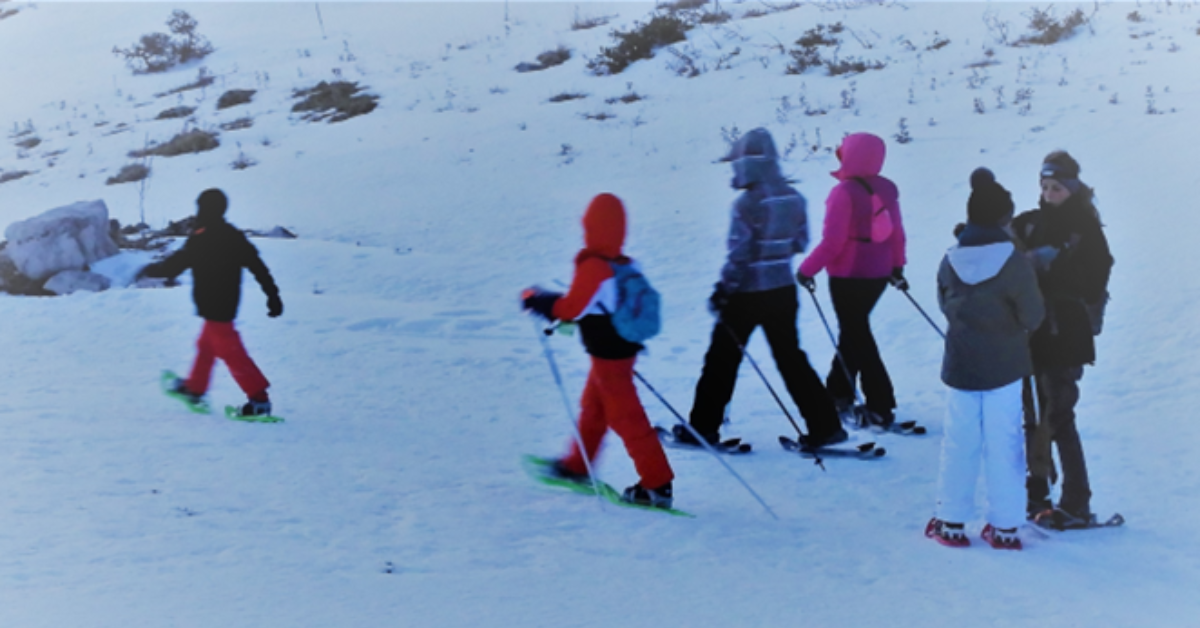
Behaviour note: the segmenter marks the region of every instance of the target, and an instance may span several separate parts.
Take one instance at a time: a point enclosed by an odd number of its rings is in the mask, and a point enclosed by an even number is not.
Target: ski
[[[1124,525],[1125,520],[1121,514],[1116,513],[1106,520],[1102,521],[1098,520],[1093,514],[1087,526],[1077,527],[1058,527],[1053,524],[1052,517],[1043,515],[1048,515],[1052,510],[1038,515],[1033,519],[1032,523],[1039,528],[1058,532],[1065,532],[1079,530],[1119,527]]]
[[[886,427],[868,420],[868,412],[864,405],[856,405],[852,410],[840,412],[839,415],[844,425],[857,430],[871,430],[877,432],[885,432],[903,435],[923,435],[927,433],[927,428],[914,420],[896,421]]]
[[[231,405],[226,405],[224,411],[226,418],[243,422],[260,423],[275,423],[284,422],[284,418],[271,415],[241,415],[238,407]]]
[[[843,443],[811,450],[805,448],[792,438],[785,436],[780,436],[779,441],[782,447],[787,451],[799,454],[803,457],[810,458],[842,457],[869,460],[880,458],[886,455],[886,449],[876,446],[874,442],[858,443],[859,444]]]
[[[733,438],[712,444],[713,449],[720,453],[733,455],[750,453],[752,449],[752,444],[742,442],[740,438]],[[660,426],[655,426],[655,430],[661,442],[667,447],[697,451],[704,451],[703,446],[680,442],[675,437],[672,431]]]
[[[527,474],[536,481],[547,486],[566,489],[574,493],[595,496],[598,488],[600,497],[616,506],[656,512],[677,516],[695,518],[693,514],[673,508],[667,509],[626,502],[621,499],[621,493],[607,483],[600,481],[575,481],[555,476],[548,471],[555,460],[526,454],[522,459],[522,465]]]
[[[174,383],[181,378],[173,372],[169,370],[165,370],[161,372],[160,381],[160,385],[164,394],[183,403],[190,411],[199,414],[211,414],[211,408],[207,402],[202,399],[198,402],[194,402],[186,395],[178,393],[173,390]]]

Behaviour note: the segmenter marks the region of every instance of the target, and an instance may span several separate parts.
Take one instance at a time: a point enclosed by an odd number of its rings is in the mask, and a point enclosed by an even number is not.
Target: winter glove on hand
[[[139,280],[143,278],[152,277],[155,265],[156,264],[150,264],[145,266],[138,270],[134,278],[135,281]]]
[[[815,292],[816,286],[815,279],[800,272],[797,272],[796,277],[797,280],[800,285],[810,292]]]
[[[272,318],[280,316],[283,312],[283,304],[277,293],[269,296],[267,300],[268,316]]]
[[[1047,271],[1058,254],[1058,249],[1052,246],[1046,245],[1032,250],[1027,253],[1030,261],[1037,271]]]
[[[967,224],[961,222],[956,224],[953,230],[953,234],[955,238],[958,238],[965,229]]]
[[[708,309],[711,314],[720,316],[721,311],[729,304],[729,293],[721,282],[717,282],[714,286],[714,290],[708,301]]]
[[[547,291],[534,287],[525,290],[522,294],[522,304],[524,310],[531,310],[536,314],[548,321],[555,321],[552,311],[555,304],[563,295],[560,293]]]
[[[906,291],[909,289],[909,285],[904,276],[903,271],[903,267],[894,267],[889,281],[893,286],[902,291]]]

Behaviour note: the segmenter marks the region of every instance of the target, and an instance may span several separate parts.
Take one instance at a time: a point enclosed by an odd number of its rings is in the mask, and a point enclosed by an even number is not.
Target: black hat
[[[981,167],[973,171],[970,177],[972,191],[968,201],[967,212],[968,222],[980,226],[1002,226],[1010,220],[1014,209],[1014,205],[1009,192],[995,180],[994,174],[986,168]]]
[[[1040,177],[1054,179],[1070,190],[1072,194],[1078,192],[1081,186],[1079,175],[1081,169],[1077,161],[1065,151],[1058,150],[1050,153],[1044,159],[1040,171]]]
[[[211,188],[202,192],[197,199],[198,210],[196,215],[198,223],[203,225],[212,224],[222,220],[228,206],[228,200],[226,196],[220,189],[215,188]]]

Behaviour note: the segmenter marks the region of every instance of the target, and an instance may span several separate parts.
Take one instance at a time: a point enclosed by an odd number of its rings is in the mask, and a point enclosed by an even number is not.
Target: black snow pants
[[[761,325],[765,334],[778,370],[792,399],[806,422],[809,435],[818,438],[825,438],[840,429],[840,421],[832,400],[799,344],[797,328],[798,301],[796,285],[764,291],[733,294],[714,325],[702,372],[696,387],[690,418],[691,425],[700,433],[707,436],[717,434],[722,422],[725,408],[732,397],[743,353],[739,345],[745,346],[754,330]]]

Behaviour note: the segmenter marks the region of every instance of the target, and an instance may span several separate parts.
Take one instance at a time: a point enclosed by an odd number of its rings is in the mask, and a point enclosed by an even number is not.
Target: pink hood
[[[855,133],[845,137],[836,152],[842,164],[839,169],[831,173],[836,178],[840,180],[856,177],[869,177],[878,175],[882,168],[886,155],[886,146],[883,140],[877,136],[867,133]]]

